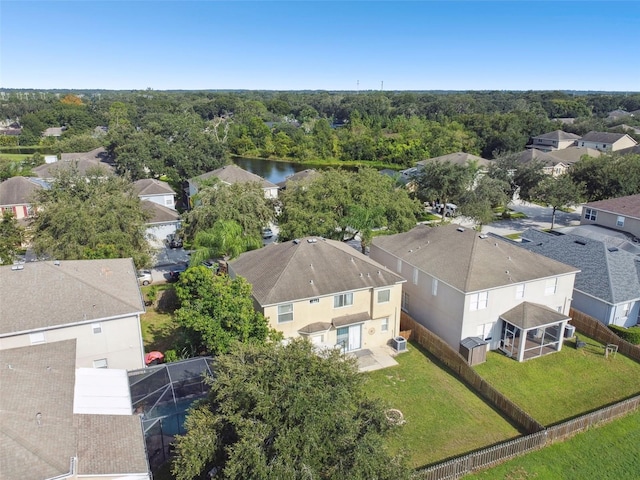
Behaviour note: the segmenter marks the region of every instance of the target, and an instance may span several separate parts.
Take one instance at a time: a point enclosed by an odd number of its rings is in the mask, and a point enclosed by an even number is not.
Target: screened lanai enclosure
[[[192,404],[198,400],[205,398],[209,390],[209,386],[205,379],[212,376],[212,357],[199,357],[176,362],[162,364],[128,372],[133,411],[141,415],[150,463],[155,466],[167,460],[174,435],[185,433],[183,426],[187,411]]]
[[[515,359],[520,362],[560,351],[562,347],[564,332],[567,323],[571,318],[545,306],[528,302],[524,302],[501,315],[502,325],[500,348],[506,355]]]

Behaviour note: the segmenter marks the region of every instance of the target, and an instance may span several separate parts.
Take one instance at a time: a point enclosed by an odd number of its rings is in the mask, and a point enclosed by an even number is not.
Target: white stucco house
[[[155,179],[141,179],[134,182],[134,191],[139,198],[143,201],[150,201],[167,208],[175,210],[175,197],[176,193],[167,182],[162,181]]]
[[[526,147],[529,148],[534,148],[545,152],[561,150],[575,145],[580,136],[575,134],[565,132],[561,130],[554,130],[556,131],[546,133],[532,137],[532,143]]]
[[[589,132],[577,141],[578,146],[604,151],[616,151],[632,147],[638,144],[634,139],[627,134],[591,131]]]
[[[434,227],[421,225],[403,234],[374,237],[370,253],[372,259],[396,272],[404,278],[402,307],[410,316],[446,341],[456,351],[462,342],[473,337],[492,350],[499,350],[520,361],[559,351],[562,347],[564,331],[567,323],[575,277],[578,269],[520,248],[506,241],[453,225]]]
[[[229,263],[229,275],[244,277],[253,287],[254,307],[268,318],[271,327],[283,333],[285,338],[306,337],[315,344],[332,347],[338,346],[347,352],[386,346],[399,331],[401,292],[404,279],[351,247],[341,242],[320,238],[309,237],[279,244],[271,244],[263,248],[244,253]]]
[[[142,209],[151,216],[147,221],[145,235],[151,247],[155,249],[161,248],[165,246],[165,241],[170,234],[175,234],[179,229],[181,225],[181,219],[180,215],[175,209],[164,206],[151,200],[145,200],[141,202]]]
[[[0,350],[0,446],[0,477],[4,480],[45,479],[132,480],[151,480],[152,476],[149,467],[145,445],[141,417],[133,414],[126,370],[104,370],[76,368],[76,339],[58,341]]]
[[[191,199],[197,194],[199,186],[203,181],[212,178],[217,178],[224,184],[245,183],[256,182],[260,184],[264,192],[265,198],[272,199],[277,199],[279,187],[271,182],[259,176],[245,170],[233,164],[230,164],[190,179],[188,179],[188,194],[191,204]]]
[[[0,306],[0,350],[48,343],[71,339],[77,339],[76,367],[98,368],[136,369],[144,367],[144,350],[141,332],[140,316],[145,310],[133,260],[122,259],[41,261],[17,265],[0,266],[0,288],[4,293]]]

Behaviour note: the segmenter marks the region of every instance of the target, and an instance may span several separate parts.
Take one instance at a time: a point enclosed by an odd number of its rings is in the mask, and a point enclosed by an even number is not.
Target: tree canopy
[[[197,232],[193,244],[195,251],[191,256],[191,264],[196,265],[210,258],[223,258],[226,260],[235,258],[243,252],[259,248],[263,245],[259,235],[244,234],[241,225],[232,220],[217,220],[210,229]]]
[[[137,268],[149,264],[149,246],[145,236],[145,222],[147,218],[130,182],[126,179],[107,175],[100,169],[81,177],[74,168],[60,169],[50,188],[37,191],[35,215],[32,220],[33,232],[33,247],[37,254],[59,259],[133,258]]]
[[[286,189],[281,197],[283,205],[279,221],[281,239],[286,240],[311,235],[316,235],[341,241],[353,239],[358,235],[366,242],[373,228],[385,228],[392,232],[404,232],[416,225],[416,215],[420,210],[419,204],[410,198],[406,189],[397,189],[390,177],[381,175],[373,169],[364,168],[356,172],[338,169],[334,169],[323,171],[307,181],[292,185]]]
[[[532,198],[536,201],[552,207],[552,216],[551,229],[554,228],[556,210],[559,208],[579,203],[583,199],[584,190],[583,185],[574,183],[569,174],[564,174],[557,177],[548,175],[532,190]]]
[[[364,389],[366,377],[358,375],[355,360],[346,358],[337,350],[327,351],[320,355],[308,340],[296,339],[285,345],[278,343],[245,345],[235,344],[227,355],[217,357],[214,366],[216,377],[208,399],[190,411],[185,422],[187,434],[177,437],[173,472],[178,480],[189,480],[215,468],[222,479],[341,479],[400,480],[409,478],[409,472],[399,459],[389,455],[383,443],[384,436],[392,428],[385,416],[384,404],[367,396]]]
[[[182,273],[175,287],[180,306],[175,312],[176,321],[185,328],[187,341],[192,352],[204,351],[217,354],[226,352],[233,341],[250,342],[264,342],[268,337],[277,335],[268,327],[268,322],[261,313],[254,310],[251,293],[252,287],[242,276],[234,279],[225,274],[215,276],[212,271],[203,266],[194,266]]]
[[[19,225],[17,220],[11,212],[7,210],[2,212],[2,216],[0,219],[0,265],[5,264],[11,264],[16,258],[24,239],[24,229]]]

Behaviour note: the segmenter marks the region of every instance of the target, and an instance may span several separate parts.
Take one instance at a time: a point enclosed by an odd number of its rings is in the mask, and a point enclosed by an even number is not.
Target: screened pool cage
[[[206,397],[209,387],[204,378],[212,376],[212,357],[199,357],[176,362],[162,364],[128,372],[133,411],[142,415],[142,421],[150,460],[162,453],[161,457],[165,458],[168,451],[169,443],[174,435],[185,433],[183,425],[187,410],[195,401]]]

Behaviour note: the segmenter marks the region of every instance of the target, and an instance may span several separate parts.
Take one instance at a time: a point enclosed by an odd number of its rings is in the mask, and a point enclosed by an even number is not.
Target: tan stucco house
[[[234,164],[230,164],[187,180],[188,181],[188,195],[191,203],[191,198],[197,194],[200,184],[210,178],[216,178],[224,184],[230,185],[236,183],[247,183],[256,182],[260,184],[264,192],[265,198],[272,199],[277,199],[279,187],[271,182],[257,175],[243,169]]]
[[[4,480],[46,479],[133,480],[148,480],[152,478],[149,468],[140,416],[132,414],[127,372],[123,370],[76,369],[76,339],[0,350],[0,458],[0,477]]]
[[[522,249],[504,240],[454,225],[431,227],[421,225],[406,233],[376,237],[373,241],[370,254],[372,259],[390,268],[407,280],[403,287],[402,309],[417,321],[438,335],[457,351],[462,341],[473,338],[486,343],[488,349],[498,349],[521,361],[560,350],[570,307],[575,277],[578,269]]]
[[[591,148],[603,151],[616,151],[635,146],[637,143],[633,138],[626,134],[590,131],[577,141],[577,145],[581,147]]]
[[[337,345],[347,352],[385,346],[399,331],[401,292],[404,281],[401,277],[344,243],[321,238],[308,237],[302,239],[276,244],[245,253],[229,264],[230,275],[243,277],[252,284],[255,308],[263,313],[269,320],[271,327],[283,333],[285,338],[306,337],[315,344],[333,347]]]
[[[529,148],[534,148],[546,152],[560,150],[573,146],[580,137],[579,135],[565,132],[561,130],[554,130],[556,131],[546,133],[532,137],[532,143],[526,147]]]
[[[4,292],[0,307],[0,350],[47,343],[70,339],[77,339],[77,367],[100,368],[135,369],[144,367],[144,351],[139,317],[145,310],[132,259],[104,259],[100,260],[69,260],[32,262],[21,265],[0,266],[0,290]]]
[[[640,241],[640,194],[633,195],[598,201],[588,203],[583,206],[582,213],[581,224],[596,225],[628,233],[633,236],[635,241]]]

